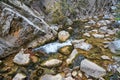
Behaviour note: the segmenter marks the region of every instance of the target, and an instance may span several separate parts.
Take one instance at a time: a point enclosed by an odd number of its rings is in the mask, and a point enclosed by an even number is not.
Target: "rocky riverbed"
[[[107,10],[104,12],[104,8],[100,10],[106,14],[98,14],[93,11],[97,10],[98,11],[100,7],[96,10],[94,4],[90,3],[96,1],[90,0],[86,2],[90,4],[90,11],[88,12],[86,10],[86,14],[91,12],[90,16],[85,16],[84,18],[84,13],[81,13],[84,4],[79,4],[77,0],[68,0],[68,4],[64,2],[60,4],[59,1],[61,0],[34,0],[36,1],[30,0],[26,1],[22,0],[4,0],[0,2],[0,80],[120,80],[120,21],[115,20],[114,15],[115,15],[114,11],[116,8],[116,6],[110,6],[112,5],[116,5],[116,0],[111,3],[111,5],[104,5],[105,9],[111,8],[111,10],[114,13],[107,14]],[[89,10],[89,6],[84,9]],[[99,1],[96,3],[100,5]],[[33,1],[33,3],[29,2]]]
[[[100,19],[96,17],[91,19],[86,22],[86,20],[73,22],[73,25],[67,26],[58,32],[58,40],[53,42],[50,42],[39,47],[35,48],[28,47],[28,48],[19,50],[19,53],[13,54],[5,58],[0,60],[0,79],[3,80],[54,80],[119,80],[120,78],[120,54],[119,49],[120,51],[120,45],[119,47],[120,40],[116,37],[116,33],[120,31],[120,27],[115,27],[111,25],[115,23],[114,19],[113,17],[106,20],[104,16]],[[76,23],[80,23],[79,25]]]

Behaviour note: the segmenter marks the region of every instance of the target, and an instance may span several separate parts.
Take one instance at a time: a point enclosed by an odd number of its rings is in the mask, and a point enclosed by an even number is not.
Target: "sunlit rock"
[[[62,30],[64,31],[60,31],[58,34],[58,39],[62,42],[66,41],[70,36],[70,34],[66,31]]]
[[[16,55],[15,56],[13,60],[13,62],[19,65],[25,65],[29,64],[30,60],[30,54],[25,54],[23,49]]]
[[[99,78],[106,75],[106,70],[94,63],[86,59],[85,59],[81,62],[80,66],[80,70],[86,73],[86,74],[95,78]]]

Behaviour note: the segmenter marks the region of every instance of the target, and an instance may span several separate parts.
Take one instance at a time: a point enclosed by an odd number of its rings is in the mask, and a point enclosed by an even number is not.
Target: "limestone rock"
[[[30,61],[30,54],[25,54],[23,50],[22,50],[16,55],[15,56],[13,60],[13,62],[19,65],[27,65]]]
[[[81,62],[80,69],[80,70],[86,73],[86,74],[95,78],[99,78],[106,75],[106,70],[94,63],[86,59],[85,59]]]
[[[92,45],[85,42],[81,42],[81,43],[76,44],[75,43],[74,48],[77,48],[88,51],[92,48]]]
[[[62,30],[64,31],[60,31],[58,34],[58,39],[62,42],[66,41],[70,36],[70,34],[66,31]]]
[[[116,54],[120,55],[120,51],[119,53],[120,47],[120,40],[114,40],[116,41],[111,41],[113,42],[109,43],[109,48],[111,52]]]
[[[73,60],[76,56],[78,53],[79,52],[75,49],[74,49],[67,60],[66,59],[67,64],[71,64]]]
[[[42,63],[41,65],[47,67],[54,67],[58,66],[62,64],[62,61],[58,59],[52,59],[48,60]]]
[[[63,80],[63,76],[62,78],[61,74],[53,75],[46,74],[42,76],[39,80]]]

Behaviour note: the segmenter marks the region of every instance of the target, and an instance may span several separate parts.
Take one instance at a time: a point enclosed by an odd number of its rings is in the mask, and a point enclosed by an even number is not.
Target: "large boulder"
[[[22,4],[18,1],[17,3],[16,1],[15,5],[13,5],[17,7],[13,7],[10,5],[6,4],[2,2],[0,4],[0,22],[1,20],[0,25],[0,58],[2,58],[8,56],[10,54],[18,52],[23,46],[26,47],[26,46],[31,47],[35,47],[41,44],[43,44],[47,41],[49,41],[55,38],[55,35],[57,35],[56,31],[51,28],[40,16],[35,14],[34,11],[29,8],[23,4]],[[37,41],[37,45],[36,43]],[[18,6],[19,5],[21,6]]]
[[[86,59],[84,59],[83,61],[82,59],[80,66],[80,70],[86,73],[86,74],[95,78],[99,78],[106,75],[106,70],[94,63]]]

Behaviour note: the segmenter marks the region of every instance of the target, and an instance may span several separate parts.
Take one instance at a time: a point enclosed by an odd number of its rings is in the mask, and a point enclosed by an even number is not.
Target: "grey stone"
[[[61,74],[53,75],[46,74],[42,76],[39,80],[63,80],[63,76],[62,78]]]
[[[85,59],[81,62],[80,69],[80,70],[86,73],[86,74],[95,78],[99,78],[106,75],[106,70],[94,63],[86,59]]]

